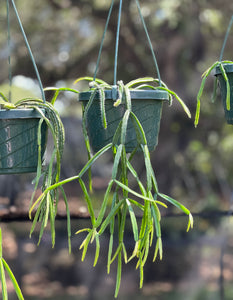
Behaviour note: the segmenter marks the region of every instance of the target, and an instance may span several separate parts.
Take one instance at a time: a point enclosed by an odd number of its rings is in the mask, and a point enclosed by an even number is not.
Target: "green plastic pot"
[[[216,67],[214,70],[214,74],[218,79],[220,86],[220,87],[222,102],[225,114],[225,117],[228,124],[233,124],[233,64],[223,64],[224,69],[227,75],[229,82],[231,91],[230,92],[230,110],[227,110],[226,105],[226,83],[222,75],[221,71],[219,67]]]
[[[0,110],[0,174],[10,174],[25,173],[36,172],[38,160],[38,126],[41,115],[35,109],[14,109],[10,110]],[[43,159],[46,146],[47,127],[44,121],[41,127],[41,158]]]
[[[163,102],[168,100],[169,96],[167,92],[162,90],[132,90],[130,91],[132,106],[132,110],[141,123],[145,133],[149,150],[153,151],[158,143],[158,138]],[[113,137],[126,109],[125,104],[121,104],[117,107],[113,106],[114,102],[112,92],[111,90],[105,90],[105,107],[107,123],[107,129],[104,129],[102,123],[99,97],[99,93],[96,93],[96,96],[92,104],[87,113],[87,128],[91,146],[94,152],[98,151],[103,147],[112,141]],[[132,152],[137,145],[136,133],[133,125],[130,119],[129,120],[126,135],[126,142],[125,144],[127,152]],[[90,98],[91,92],[83,92],[79,94],[79,101],[83,101],[85,105]]]

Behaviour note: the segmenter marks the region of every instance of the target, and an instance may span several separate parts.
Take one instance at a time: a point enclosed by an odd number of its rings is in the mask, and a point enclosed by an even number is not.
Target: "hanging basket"
[[[223,66],[228,78],[231,90],[230,93],[230,110],[227,109],[226,104],[226,94],[227,96],[226,82],[223,76],[219,67],[216,67],[214,70],[214,74],[218,79],[220,86],[220,87],[222,102],[225,114],[225,117],[228,124],[233,124],[233,64],[223,64]]]
[[[10,174],[34,172],[37,172],[38,156],[38,126],[41,116],[35,109],[13,109],[11,110],[0,110],[0,174]],[[41,158],[42,160],[45,151],[47,134],[47,127],[44,121],[41,127]]]
[[[144,130],[148,145],[149,151],[153,151],[158,143],[158,138],[163,102],[169,99],[169,95],[166,91],[158,90],[131,90],[130,92],[133,112],[139,120]],[[105,107],[107,123],[108,124],[106,129],[103,128],[101,117],[101,111],[100,107],[99,94],[97,93],[93,102],[87,113],[87,128],[91,146],[94,152],[98,151],[103,147],[112,141],[113,137],[126,109],[125,104],[121,104],[117,107],[113,106],[114,102],[111,90],[105,90]],[[138,144],[135,130],[131,120],[129,120],[126,135],[126,152],[132,152]],[[81,92],[79,95],[79,100],[87,103],[91,96],[91,92]]]

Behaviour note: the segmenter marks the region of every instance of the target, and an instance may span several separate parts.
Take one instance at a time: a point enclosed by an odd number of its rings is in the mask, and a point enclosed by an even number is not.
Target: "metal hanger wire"
[[[21,32],[23,36],[27,49],[33,65],[37,78],[41,93],[44,104],[46,102],[45,95],[39,72],[30,46],[24,30],[20,17],[15,4],[14,0],[10,0],[16,16],[18,22],[20,27]],[[12,78],[11,59],[11,42],[10,23],[10,9],[9,0],[6,0],[7,10],[7,14],[8,42],[8,53],[9,75],[9,80],[10,88],[12,85]]]
[[[148,43],[150,48],[157,74],[159,82],[159,86],[162,86],[160,73],[157,61],[151,40],[148,31],[143,15],[141,9],[140,5],[138,0],[135,0],[141,21],[147,38]],[[117,83],[117,75],[118,57],[119,43],[120,27],[122,12],[123,0],[119,0],[119,7],[118,18],[116,34],[115,50],[114,67],[114,79],[113,83],[115,87]],[[114,0],[112,0],[108,14],[101,42],[98,56],[95,70],[94,75],[94,79],[95,81],[96,77],[99,66],[103,45],[107,30],[109,22],[111,16],[114,3]]]

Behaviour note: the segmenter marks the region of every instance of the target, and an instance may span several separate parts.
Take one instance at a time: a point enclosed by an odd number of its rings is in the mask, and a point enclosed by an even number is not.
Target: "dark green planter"
[[[233,64],[223,64],[225,70],[229,81],[231,91],[230,94],[231,94],[230,101],[230,110],[227,110],[226,105],[226,83],[221,73],[221,71],[219,67],[216,67],[214,70],[214,75],[217,76],[218,80],[220,84],[220,87],[222,102],[224,108],[225,116],[226,120],[228,124],[233,124]]]
[[[14,109],[10,110],[0,110],[0,174],[12,174],[23,173],[36,172],[38,160],[38,144],[37,140],[38,136],[38,126],[41,116],[36,110],[30,109]],[[44,121],[42,125],[41,136],[41,144],[42,160],[45,151],[47,134],[47,127]]]
[[[146,135],[148,146],[150,151],[154,150],[158,142],[158,138],[163,102],[169,99],[169,96],[167,92],[162,90],[133,90],[129,92],[131,94],[132,110],[135,114],[141,123]],[[125,111],[125,104],[122,104],[117,107],[113,106],[114,102],[111,90],[106,90],[105,95],[106,99],[105,106],[107,122],[107,129],[104,129],[102,124],[99,97],[98,92],[87,114],[87,128],[91,146],[94,152],[96,152],[106,145],[111,142],[120,121],[121,121]],[[132,152],[137,145],[136,133],[133,125],[130,119],[129,119],[126,136],[126,152]],[[83,92],[79,94],[79,101],[87,102],[90,98],[91,92]]]

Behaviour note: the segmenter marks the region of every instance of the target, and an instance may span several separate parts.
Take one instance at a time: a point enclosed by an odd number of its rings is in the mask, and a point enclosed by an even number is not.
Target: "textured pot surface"
[[[166,91],[158,90],[135,90],[130,92],[131,94],[132,110],[141,123],[145,133],[148,145],[150,151],[154,150],[158,142],[158,138],[163,102],[168,100],[168,94]],[[126,104],[122,103],[117,107],[113,107],[114,101],[112,98],[111,91],[105,91],[106,102],[105,103],[105,107],[107,122],[107,129],[104,129],[102,124],[99,97],[98,92],[87,114],[87,127],[91,145],[94,152],[96,152],[106,145],[111,142],[113,137],[120,122],[121,121],[126,109]],[[126,152],[132,152],[137,145],[136,133],[131,120],[129,118],[126,136]],[[80,94],[79,101],[88,101],[92,92],[84,92]]]
[[[0,174],[10,174],[23,173],[36,172],[38,160],[38,125],[41,117],[39,113],[32,109],[15,109],[13,110],[0,110]],[[41,148],[42,160],[45,150],[46,139],[47,133],[47,127],[44,122],[41,129]]]

